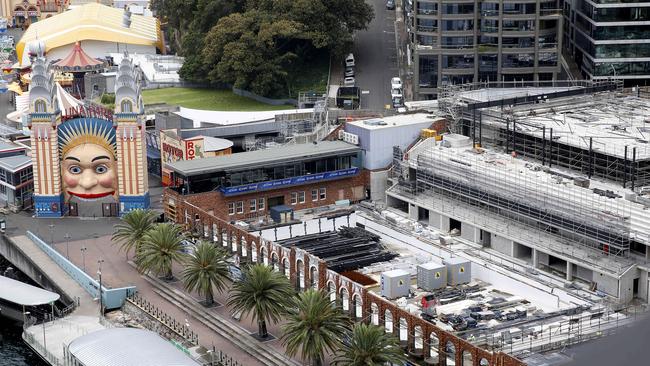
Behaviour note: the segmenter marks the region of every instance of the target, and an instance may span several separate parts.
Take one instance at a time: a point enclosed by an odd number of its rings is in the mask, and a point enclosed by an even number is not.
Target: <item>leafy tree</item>
[[[309,288],[307,291],[300,293],[288,317],[287,322],[283,327],[282,343],[285,345],[287,354],[293,356],[300,352],[303,359],[308,360],[315,366],[322,365],[323,354],[327,351],[332,352],[340,348],[342,339],[346,333],[350,320],[339,307],[333,306],[325,292]]]
[[[188,291],[192,291],[196,290],[200,295],[205,296],[206,305],[210,305],[214,303],[213,289],[215,286],[219,292],[223,291],[226,287],[226,281],[230,276],[228,259],[230,255],[222,249],[204,241],[200,241],[195,247],[194,253],[188,257],[182,272],[182,277],[185,287]]]
[[[183,247],[182,243],[183,235],[181,228],[175,224],[167,223],[162,223],[156,225],[144,235],[140,251],[136,259],[136,264],[140,273],[152,272],[169,280],[173,278],[172,269],[173,262],[183,262],[184,258]]]
[[[293,288],[285,276],[278,272],[273,271],[271,267],[260,264],[255,264],[243,270],[243,279],[234,283],[230,291],[230,296],[227,303],[233,313],[240,313],[244,316],[251,314],[258,324],[258,335],[263,338],[268,336],[266,325],[267,321],[277,323],[285,312],[290,301],[295,295]]]
[[[155,211],[149,210],[136,209],[129,212],[122,217],[121,222],[115,225],[115,230],[112,236],[112,241],[115,243],[120,245],[120,250],[124,250],[128,261],[128,254],[130,250],[135,249],[136,255],[139,251],[144,236],[149,230],[153,228],[158,215]]]
[[[357,323],[353,328],[347,342],[344,342],[341,348],[337,351],[337,355],[334,360],[333,365],[342,366],[382,366],[388,363],[393,364],[403,364],[406,360],[404,353],[400,347],[398,339],[393,335],[385,332],[383,328],[376,326],[363,323]]]
[[[298,36],[302,27],[299,23],[280,19],[275,19],[267,14],[259,11],[250,11],[245,13],[236,13],[220,19],[216,26],[206,35],[202,54],[205,67],[209,70],[208,79],[214,83],[227,83],[239,88],[246,89],[262,95],[272,95],[273,91],[283,88],[288,73],[286,68],[297,55],[287,49],[283,49],[281,45]]]

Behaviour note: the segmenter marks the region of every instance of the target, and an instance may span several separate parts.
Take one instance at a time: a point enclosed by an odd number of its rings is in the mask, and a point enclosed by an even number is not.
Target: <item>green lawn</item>
[[[253,111],[274,110],[293,109],[294,107],[290,105],[285,105],[275,106],[259,102],[255,100],[237,95],[229,90],[221,90],[205,88],[164,88],[160,89],[153,89],[143,90],[144,104],[165,103],[195,109],[227,111]]]

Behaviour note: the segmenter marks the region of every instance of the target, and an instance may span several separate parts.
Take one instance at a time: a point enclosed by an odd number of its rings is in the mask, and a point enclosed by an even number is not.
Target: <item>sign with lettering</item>
[[[96,118],[105,120],[109,121],[113,121],[113,111],[109,109],[95,105],[87,106],[80,105],[67,108],[64,116],[62,116],[62,121],[64,121],[76,118]]]
[[[222,187],[218,189],[227,196],[272,189],[276,189],[294,185],[308,184],[323,181],[348,177],[356,175],[359,173],[359,168],[355,167],[347,169],[308,175],[257,183],[231,187]]]

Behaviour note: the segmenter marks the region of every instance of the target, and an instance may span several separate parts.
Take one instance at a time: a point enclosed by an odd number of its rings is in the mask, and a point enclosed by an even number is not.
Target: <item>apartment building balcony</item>
[[[563,14],[562,9],[540,9],[540,18],[545,19],[559,19]]]
[[[428,26],[418,25],[416,28],[416,33],[421,34],[432,35],[436,35],[438,30],[438,27],[434,26]]]

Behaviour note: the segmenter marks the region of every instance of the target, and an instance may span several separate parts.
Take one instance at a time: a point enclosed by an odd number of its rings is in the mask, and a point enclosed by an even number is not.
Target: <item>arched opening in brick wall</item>
[[[370,307],[371,315],[371,323],[374,325],[378,326],[379,324],[379,308],[377,304],[375,303],[371,303]]]
[[[341,304],[342,308],[345,312],[349,312],[350,308],[349,295],[348,290],[344,287],[342,287],[340,291],[341,297]]]
[[[272,263],[274,271],[278,272],[280,271],[278,255],[274,252],[273,251],[271,255]]]
[[[490,366],[490,364],[488,360],[484,358],[481,358],[479,362],[479,366]]]
[[[245,237],[243,235],[240,240],[241,254],[242,257],[247,257],[248,255],[247,245],[247,241]]]
[[[221,233],[221,237],[222,247],[226,248],[227,246],[228,248],[228,234],[226,230],[222,230]]]
[[[407,321],[405,318],[401,318],[399,322],[399,336],[400,344],[405,345],[408,339],[408,326]]]
[[[435,332],[431,332],[428,342],[429,352],[430,350],[430,355],[427,363],[432,365],[436,365],[439,363],[440,355],[439,357],[440,343],[439,338],[438,338],[436,333]]]
[[[319,283],[318,273],[318,269],[314,266],[313,265],[310,269],[310,275],[311,287],[315,289],[318,289]]]
[[[232,234],[231,237],[231,250],[233,253],[237,253],[238,249],[238,245],[236,237],[232,237]]]
[[[209,237],[209,228],[208,224],[204,224],[203,227],[203,237],[206,239],[210,238]]]
[[[266,249],[263,245],[260,249],[260,263],[264,263],[263,264],[268,266],[268,257],[266,253]]]
[[[356,320],[360,320],[362,318],[363,314],[363,305],[362,300],[360,295],[355,293],[352,298],[353,302],[353,315]]]
[[[305,289],[305,268],[304,261],[300,259],[297,259],[296,262],[297,275],[296,278],[296,288],[297,288],[301,291]]]
[[[446,362],[446,366],[455,366],[456,364],[455,360],[456,348],[454,344],[450,341],[448,341],[445,348]]]
[[[462,356],[462,366],[473,366],[473,362],[472,355],[469,351],[465,350],[464,349]]]
[[[286,278],[289,279],[290,279],[290,264],[289,259],[285,257],[284,259],[283,257],[282,264],[283,272]]]
[[[422,327],[418,325],[414,327],[414,333],[413,342],[414,340],[413,348],[415,352],[415,353],[419,353],[421,355],[424,348],[423,335]]]
[[[212,240],[213,242],[218,243],[219,239],[218,234],[219,234],[218,227],[216,224],[212,224]]]
[[[386,309],[385,312],[384,316],[385,332],[388,333],[393,333],[393,318],[392,314],[390,310]]]
[[[327,286],[327,288],[329,295],[330,302],[334,305],[336,305],[337,296],[336,291],[336,286],[332,281],[328,281]]]
[[[255,263],[259,262],[258,261],[257,250],[257,245],[253,240],[251,243],[251,261]]]

